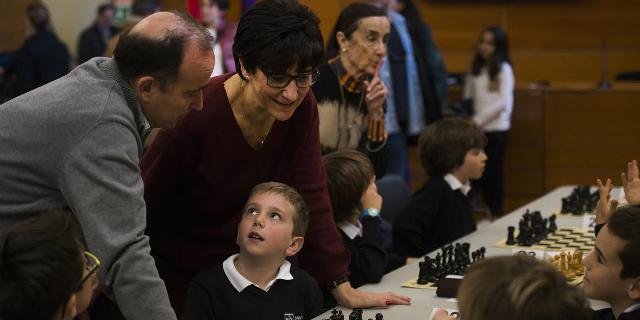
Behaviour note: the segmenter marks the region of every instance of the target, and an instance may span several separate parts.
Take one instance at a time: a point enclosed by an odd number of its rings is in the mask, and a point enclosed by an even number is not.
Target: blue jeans
[[[387,168],[386,174],[393,174],[401,176],[405,179],[406,183],[409,184],[410,180],[407,139],[404,133],[396,133],[394,134],[389,134],[386,146]]]

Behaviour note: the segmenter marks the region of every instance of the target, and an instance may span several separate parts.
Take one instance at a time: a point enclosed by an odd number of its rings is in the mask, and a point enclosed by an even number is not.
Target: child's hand
[[[374,180],[372,181],[369,186],[365,193],[362,195],[361,200],[362,209],[373,208],[380,210],[382,205],[382,198],[377,191],[377,187]]]
[[[429,320],[454,320],[458,319],[457,314],[455,315],[449,315],[447,311],[443,309],[439,308],[438,308],[433,315],[432,319]]]
[[[596,224],[600,224],[607,223],[611,213],[617,208],[617,201],[613,199],[609,205],[610,194],[611,189],[612,191],[613,185],[611,179],[607,179],[604,185],[600,179],[597,179],[597,181],[599,192],[599,199],[596,205],[596,210],[595,208],[596,216]]]
[[[640,204],[640,182],[638,164],[637,159],[627,163],[627,174],[621,172],[621,177],[622,183],[624,190],[626,199],[629,205],[636,205]]]

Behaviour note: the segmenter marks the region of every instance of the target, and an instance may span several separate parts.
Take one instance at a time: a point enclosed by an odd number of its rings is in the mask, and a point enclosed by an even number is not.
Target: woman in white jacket
[[[485,171],[482,178],[474,183],[475,189],[482,189],[485,201],[494,217],[502,216],[503,212],[503,178],[504,160],[513,104],[514,78],[508,48],[507,34],[501,27],[489,27],[481,32],[478,43],[476,53],[473,59],[470,72],[467,76],[465,83],[464,97],[473,101],[474,112],[473,120],[486,134],[488,138],[488,143],[485,150],[488,157]]]

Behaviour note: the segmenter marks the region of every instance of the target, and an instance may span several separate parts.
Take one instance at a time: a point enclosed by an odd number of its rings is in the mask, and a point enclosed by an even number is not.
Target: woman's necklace
[[[272,123],[269,127],[266,133],[260,138],[259,136],[253,128],[250,119],[249,115],[245,112],[244,93],[244,84],[245,86],[244,80],[241,80],[241,92],[240,90],[241,98],[241,109],[240,114],[245,120],[248,126],[249,131],[257,143],[254,147],[259,150],[264,144],[265,140],[269,134],[272,127]]]

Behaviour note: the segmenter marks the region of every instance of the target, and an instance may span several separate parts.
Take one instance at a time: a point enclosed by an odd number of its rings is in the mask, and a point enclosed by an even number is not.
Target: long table
[[[419,270],[418,263],[414,262],[396,270],[384,276],[380,283],[365,285],[358,289],[371,292],[384,292],[391,291],[411,298],[411,306],[393,306],[387,309],[370,309],[364,310],[363,319],[373,319],[376,313],[382,313],[385,320],[427,320],[434,307],[453,309],[458,309],[455,299],[448,299],[436,297],[435,290],[426,289],[401,288],[401,284],[417,276]],[[518,226],[518,222],[527,209],[532,211],[539,210],[545,218],[556,212],[558,227],[575,228],[581,228],[583,218],[579,216],[557,214],[561,207],[561,198],[567,196],[575,186],[559,187],[540,198],[514,211],[491,223],[479,227],[477,231],[457,240],[456,242],[470,242],[472,251],[482,246],[486,247],[486,256],[511,255],[513,249],[494,248],[493,244],[507,237],[507,226]],[[601,301],[589,300],[593,309],[600,309],[608,305]],[[339,307],[347,320],[351,309]],[[330,310],[314,319],[329,319]],[[619,189],[612,192],[612,199],[619,199]],[[431,257],[435,256],[436,250],[430,254]]]

